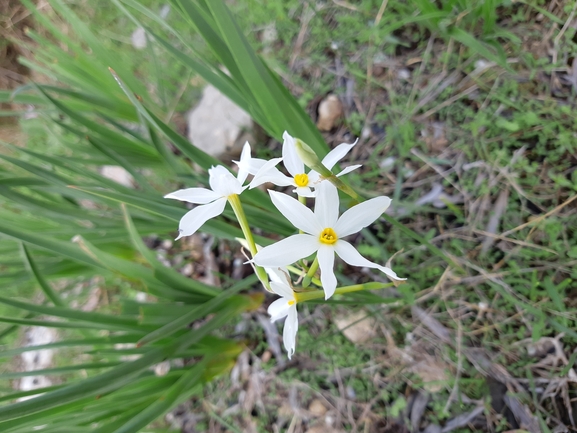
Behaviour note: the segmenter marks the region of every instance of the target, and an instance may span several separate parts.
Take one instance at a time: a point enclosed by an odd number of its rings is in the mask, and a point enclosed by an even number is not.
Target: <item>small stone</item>
[[[397,75],[398,79],[405,81],[409,80],[411,75],[409,70],[405,68],[401,68],[403,69],[398,70]]]
[[[184,262],[184,258],[183,254],[177,254],[173,256],[172,261],[173,267],[175,267],[179,266]]]
[[[171,365],[170,366],[170,361],[167,360],[159,363],[154,366],[154,372],[157,377],[159,377],[167,375],[170,371]]]
[[[131,41],[134,48],[139,49],[144,49],[147,45],[146,33],[144,28],[140,27],[139,27],[132,33],[131,37]]]
[[[134,187],[134,180],[131,174],[126,170],[122,167],[118,166],[112,166],[108,165],[100,167],[100,172],[103,176],[116,182],[122,185],[130,188]]]
[[[346,388],[346,394],[347,398],[351,400],[355,400],[356,398],[356,393],[353,387],[349,385]]]
[[[194,268],[193,267],[192,263],[188,263],[181,269],[180,273],[185,276],[191,276],[193,273]]]
[[[320,131],[330,131],[336,124],[337,120],[341,118],[344,113],[342,103],[336,95],[330,94],[320,102],[318,109],[318,117],[317,126]]]
[[[262,31],[261,36],[261,40],[264,47],[263,52],[267,54],[272,52],[274,47],[273,48],[274,43],[278,40],[278,33],[274,22],[266,26]]]
[[[168,15],[171,9],[171,6],[168,4],[164,4],[161,8],[159,12],[159,14],[160,18],[164,19],[167,18]]]
[[[289,402],[286,401],[282,403],[282,405],[278,408],[277,412],[279,417],[289,419],[293,417],[294,415],[294,411],[292,407]]]
[[[268,350],[266,350],[261,357],[261,361],[264,363],[268,362],[271,359],[272,355],[270,351]]]
[[[347,339],[354,343],[363,343],[374,337],[375,334],[374,329],[375,319],[368,316],[366,312],[360,311],[338,319],[335,322],[339,330],[341,330]]]
[[[490,66],[490,63],[485,60],[481,59],[480,59],[476,61],[474,65],[475,65],[475,69],[480,71],[485,69]]]
[[[391,157],[384,158],[379,164],[379,167],[384,170],[387,170],[393,167],[395,163],[396,159],[396,158],[391,156]]]
[[[316,417],[320,417],[324,415],[327,411],[327,410],[323,403],[318,399],[313,399],[310,404],[308,409],[311,414]]]

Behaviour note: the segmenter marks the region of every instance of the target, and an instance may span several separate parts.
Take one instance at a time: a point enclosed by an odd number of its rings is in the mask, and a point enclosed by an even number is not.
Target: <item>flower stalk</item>
[[[227,198],[235,214],[248,245],[252,257],[253,259],[257,252],[257,247],[254,239],[240,200],[238,194],[233,194],[227,197]],[[255,271],[260,281],[264,284],[266,289],[270,291],[270,286],[268,281],[268,277],[265,270],[261,267],[255,264]]]
[[[302,284],[303,288],[307,288],[310,284],[315,274],[318,269],[319,265],[318,257],[316,256],[314,260],[306,274],[302,282]]]
[[[366,290],[376,290],[388,288],[394,286],[394,283],[389,283],[372,282],[368,283],[347,286],[340,287],[335,289],[335,294],[342,294],[349,293]],[[296,291],[295,296],[298,303],[318,299],[324,299],[325,295],[323,290],[312,290],[310,291],[300,292]]]

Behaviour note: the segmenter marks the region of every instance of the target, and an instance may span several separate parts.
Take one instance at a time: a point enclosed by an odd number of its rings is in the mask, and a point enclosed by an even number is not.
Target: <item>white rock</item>
[[[220,156],[232,147],[243,130],[251,127],[251,118],[246,112],[236,105],[214,87],[209,85],[205,88],[200,103],[188,114],[188,138],[198,148],[215,157]]]
[[[411,75],[410,71],[408,69],[404,68],[403,68],[399,70],[398,69],[397,76],[400,80],[406,81],[410,79]]]
[[[147,41],[145,29],[139,26],[131,35],[131,41],[134,48],[139,49],[144,49],[147,45]],[[165,19],[170,11],[170,5],[164,4],[160,10],[159,14],[160,18]]]
[[[160,18],[165,19],[168,15],[171,9],[171,6],[168,4],[164,4],[160,10],[159,14]]]
[[[156,376],[159,377],[165,376],[170,372],[171,366],[170,361],[166,360],[164,361],[159,363],[154,366],[153,369]]]
[[[146,36],[145,29],[141,27],[139,27],[132,33],[131,37],[131,41],[134,48],[139,49],[144,49],[147,45],[147,41]]]
[[[273,52],[274,48],[273,45],[278,39],[278,33],[274,22],[268,25],[262,30],[262,34],[261,39],[264,47],[263,51],[267,54]]]
[[[124,186],[132,188],[134,185],[134,180],[131,174],[127,170],[122,167],[118,166],[101,166],[100,172],[103,176],[116,182]]]
[[[51,364],[54,351],[51,349],[42,349],[40,350],[36,350],[24,352],[21,356],[23,365],[25,371],[31,371],[49,367]],[[57,334],[54,329],[45,327],[31,327],[26,332],[26,336],[28,340],[28,344],[25,346],[32,346],[48,344],[57,341]]]
[[[335,320],[335,323],[338,329],[341,330],[347,339],[354,343],[363,343],[374,337],[375,333],[374,329],[375,325],[375,321],[373,317],[368,316],[366,312],[359,311],[344,317],[340,317]]]
[[[385,158],[379,163],[379,167],[382,169],[389,169],[393,167],[397,158],[391,156]]]
[[[21,358],[23,371],[31,371],[45,369],[51,367],[54,353],[54,349],[41,349],[39,350],[33,350],[22,353]],[[29,327],[26,332],[27,341],[25,346],[34,346],[48,344],[57,341],[58,336],[55,329],[44,327]],[[30,376],[24,377],[19,381],[18,390],[27,391],[53,385],[49,377],[37,375],[39,376]],[[26,400],[34,396],[22,397],[19,401]]]

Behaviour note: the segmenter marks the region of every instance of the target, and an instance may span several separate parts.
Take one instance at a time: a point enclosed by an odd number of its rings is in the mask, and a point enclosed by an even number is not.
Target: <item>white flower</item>
[[[246,161],[251,160],[250,151],[250,146],[247,142],[242,151],[238,174],[236,178],[223,166],[214,166],[208,170],[209,174],[209,184],[211,189],[201,188],[200,187],[183,189],[167,194],[164,198],[174,199],[199,205],[184,215],[181,219],[179,225],[179,234],[176,240],[182,237],[194,234],[206,221],[223,213],[228,198],[232,195],[237,195],[242,193],[248,186],[242,186],[249,173],[245,168],[249,165]]]
[[[246,141],[241,154],[240,161],[233,161],[239,168],[239,176],[242,174],[245,180],[248,174],[255,175],[266,165],[267,166],[266,171],[269,167],[273,167],[280,162],[283,158],[274,158],[269,161],[262,159],[256,158],[252,158],[251,154],[250,145]]]
[[[290,135],[285,131],[283,135],[282,159],[285,166],[291,177],[285,175],[278,170],[275,166],[281,159],[276,158],[261,165],[259,170],[250,184],[250,189],[267,182],[270,182],[278,186],[295,186],[294,191],[298,196],[309,197],[315,196],[312,190],[320,180],[320,176],[317,172],[312,170],[308,173],[305,173],[305,166],[302,160],[298,156],[295,145],[295,138]],[[329,170],[349,152],[356,143],[351,144],[342,143],[326,155],[322,162],[325,167]],[[352,171],[362,165],[354,165],[344,169],[336,176],[341,176]]]
[[[254,261],[258,266],[269,267],[287,266],[316,252],[321,274],[321,281],[327,300],[334,294],[337,282],[334,272],[334,257],[335,253],[350,265],[379,269],[391,279],[402,280],[391,269],[372,262],[361,256],[353,246],[342,238],[357,232],[375,221],[390,205],[391,199],[384,196],[371,199],[361,203],[344,212],[339,218],[339,201],[337,189],[329,182],[321,182],[317,187],[317,196],[315,204],[314,213],[299,201],[285,194],[269,191],[272,201],[279,211],[297,228],[303,232],[289,237],[264,248],[255,255]]]
[[[283,341],[289,360],[295,352],[296,346],[296,336],[298,329],[297,300],[294,292],[290,285],[288,278],[288,272],[281,269],[266,268],[267,273],[271,279],[270,284],[271,288],[275,294],[282,297],[274,301],[269,307],[267,311],[271,317],[271,322],[274,322],[285,317],[286,318],[283,330]]]

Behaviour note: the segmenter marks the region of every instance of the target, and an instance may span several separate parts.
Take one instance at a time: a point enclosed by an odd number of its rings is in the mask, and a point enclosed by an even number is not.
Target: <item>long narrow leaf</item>
[[[25,244],[21,243],[21,247],[23,252],[23,255],[26,260],[27,264],[47,298],[51,300],[54,305],[61,307],[65,307],[66,305],[59,295],[55,292],[42,275],[39,271],[37,266],[29,252]]]

